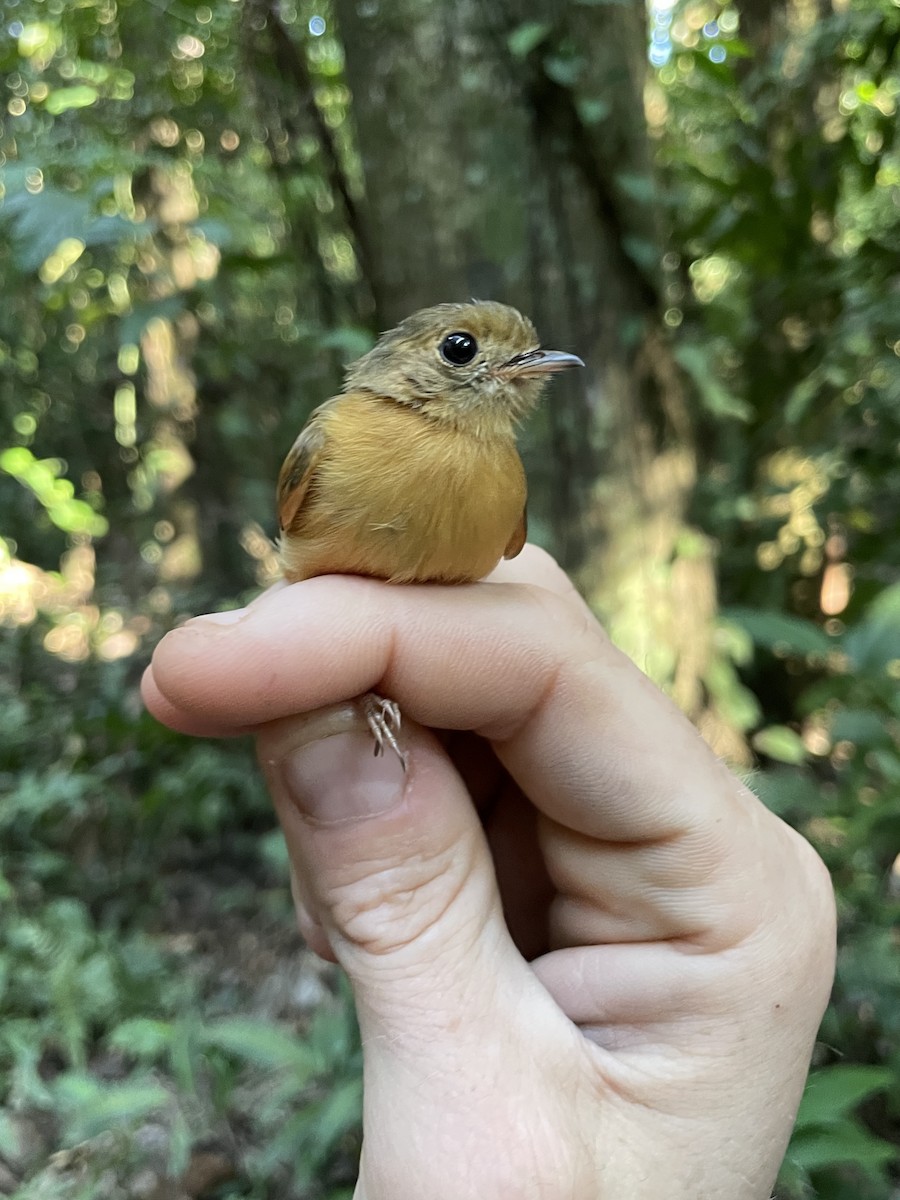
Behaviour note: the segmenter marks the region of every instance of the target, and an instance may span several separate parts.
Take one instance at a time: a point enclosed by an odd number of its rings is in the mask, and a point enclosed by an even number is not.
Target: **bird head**
[[[372,350],[349,367],[344,391],[367,391],[421,411],[425,416],[477,433],[512,432],[516,423],[536,405],[547,375],[584,363],[573,354],[541,349],[533,324],[513,307],[493,302],[474,302],[465,304],[442,304],[416,312],[382,336]]]

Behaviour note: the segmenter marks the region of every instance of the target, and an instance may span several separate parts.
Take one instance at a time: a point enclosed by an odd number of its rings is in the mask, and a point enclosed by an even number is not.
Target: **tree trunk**
[[[710,549],[698,534],[684,565],[684,515],[695,481],[695,460],[686,404],[659,317],[661,241],[643,104],[646,57],[644,1],[605,5],[469,0],[450,6],[427,0],[336,0],[366,186],[363,223],[378,317],[383,328],[427,303],[476,297],[510,302],[533,317],[545,345],[581,353],[590,368],[554,381],[551,393],[525,439],[532,533],[552,547],[642,666],[675,690],[690,715],[706,720],[705,672],[709,664],[715,589]]]

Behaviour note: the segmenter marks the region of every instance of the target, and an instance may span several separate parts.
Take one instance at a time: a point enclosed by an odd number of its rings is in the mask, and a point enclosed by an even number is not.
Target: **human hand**
[[[160,720],[187,733],[214,736],[253,731],[293,864],[300,927],[313,949],[340,962],[353,984],[364,1046],[364,1141],[356,1200],[763,1200],[768,1197],[789,1136],[834,968],[834,905],[825,869],[806,842],[766,810],[709,750],[686,719],[609,641],[553,560],[531,547],[482,583],[464,587],[392,586],[353,577],[324,577],[273,590],[241,612],[199,618],[162,639],[144,682],[146,703]],[[374,689],[398,701],[404,715],[405,776],[396,756],[373,757],[371,737],[350,708],[299,716]]]

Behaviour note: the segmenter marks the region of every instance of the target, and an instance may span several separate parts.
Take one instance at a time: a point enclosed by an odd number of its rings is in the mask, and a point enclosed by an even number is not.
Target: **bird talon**
[[[396,736],[401,727],[402,719],[399,707],[394,701],[368,693],[363,699],[363,709],[367,724],[375,741],[374,754],[377,757],[384,754],[386,745],[390,747],[398,757],[405,772],[407,768],[407,757],[400,747]]]
[[[384,720],[385,725],[393,731],[399,732],[402,724],[402,716],[400,708],[395,702],[385,698],[380,698],[380,707]]]

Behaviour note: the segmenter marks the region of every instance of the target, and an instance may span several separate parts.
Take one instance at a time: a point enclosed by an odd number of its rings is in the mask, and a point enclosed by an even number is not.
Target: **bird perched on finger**
[[[573,354],[541,349],[533,324],[515,309],[498,303],[441,304],[416,313],[382,336],[371,351],[349,367],[343,392],[315,409],[285,459],[278,482],[280,546],[285,577],[291,582],[327,573],[363,574],[396,582],[468,583],[486,575],[502,557],[512,558],[522,549],[526,534],[526,480],[516,446],[516,425],[536,406],[547,375],[583,363]]]
[[[381,336],[374,348],[348,368],[343,392],[315,409],[286,457],[279,476],[277,496],[281,557],[285,579],[292,582],[330,573],[360,574],[398,583],[425,582],[460,584],[483,578],[502,559],[516,556],[526,541],[526,479],[516,445],[516,426],[536,405],[548,375],[584,363],[573,354],[541,348],[533,324],[514,308],[490,301],[461,304],[442,304],[417,312]],[[379,748],[385,740],[397,750],[392,734],[400,715],[378,700],[380,716],[369,703],[367,715]]]

